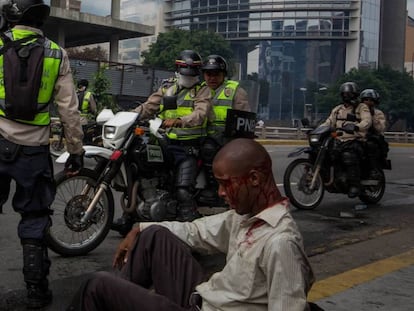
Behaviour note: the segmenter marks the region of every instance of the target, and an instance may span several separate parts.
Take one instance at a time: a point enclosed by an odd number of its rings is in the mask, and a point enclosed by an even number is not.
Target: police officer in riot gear
[[[387,124],[385,115],[378,107],[380,100],[380,96],[378,92],[374,89],[364,89],[360,95],[361,102],[366,104],[369,108],[372,116],[372,125],[371,129],[375,134],[382,135],[384,134]]]
[[[353,82],[345,82],[340,87],[340,94],[342,99],[342,103],[334,108],[331,112],[330,116],[319,126],[327,126],[343,129],[342,135],[337,137],[342,143],[342,161],[346,168],[346,174],[348,186],[348,196],[351,198],[357,197],[360,193],[360,161],[363,155],[363,147],[362,143],[366,140],[367,133],[372,123],[372,118],[369,107],[364,103],[360,103],[358,98],[359,94],[357,85]]]
[[[210,94],[209,88],[201,86],[200,77],[202,62],[200,55],[192,50],[183,50],[175,60],[176,72],[176,77],[168,80],[142,104],[134,110],[140,114],[140,119],[147,119],[160,112],[164,101],[173,99],[177,104],[177,110],[163,110],[159,116],[163,121],[162,127],[168,128],[167,135],[170,141],[170,151],[174,155],[176,170],[176,177],[177,199],[179,204],[177,220],[184,221],[190,221],[199,216],[196,210],[196,204],[193,198],[196,170],[196,159],[194,153],[199,146],[201,137],[207,136],[207,120],[208,114],[211,109]],[[133,215],[124,214],[121,218],[114,222],[111,228],[121,233],[128,233],[134,221]]]
[[[207,130],[208,134],[207,138],[203,141],[201,149],[201,155],[207,169],[208,174],[208,178],[212,184],[216,184],[212,171],[212,164],[214,157],[217,152],[230,138],[224,136],[227,113],[227,109],[233,109],[245,111],[252,111],[249,104],[247,92],[240,86],[238,81],[231,80],[227,78],[228,74],[228,64],[224,57],[216,54],[208,55],[203,63],[202,70],[204,80],[203,84],[210,88],[212,100],[212,109],[208,119],[208,123]],[[210,200],[216,197],[216,190],[212,189],[205,189],[201,195],[208,200]]]
[[[49,259],[46,244],[46,236],[51,224],[49,207],[55,196],[55,184],[53,178],[53,166],[49,151],[50,115],[51,105],[56,104],[67,138],[67,145],[70,155],[65,165],[66,172],[70,176],[78,173],[83,164],[82,132],[76,94],[68,58],[66,52],[55,43],[44,36],[40,28],[49,15],[50,7],[41,0],[11,0],[4,3],[1,9],[3,16],[12,28],[2,34],[0,42],[1,50],[1,81],[9,81],[0,83],[0,180],[13,179],[16,184],[16,191],[13,197],[13,209],[22,216],[18,226],[18,233],[23,249],[23,274],[27,289],[27,308],[41,308],[51,303],[52,295],[48,285],[48,276],[51,263]],[[20,54],[22,47],[21,42],[25,42],[25,47],[31,47]],[[20,76],[15,73],[20,61]],[[22,79],[32,75],[34,79],[26,79],[22,84]],[[39,56],[43,65],[32,68],[39,63]],[[36,49],[43,49],[43,53],[38,53]],[[36,87],[36,81],[43,87]],[[10,63],[14,56],[16,62]],[[34,91],[37,96],[32,96]]]
[[[372,125],[367,134],[366,148],[366,152],[368,160],[367,163],[369,166],[370,172],[370,176],[375,178],[379,176],[377,168],[381,167],[386,164],[387,155],[389,150],[388,144],[385,140],[384,134],[387,124],[385,114],[381,110],[377,108],[380,102],[380,94],[374,89],[365,89],[360,93],[361,102],[366,104],[369,108],[372,116]]]
[[[251,111],[248,101],[248,96],[245,90],[240,86],[238,81],[227,79],[228,67],[226,60],[221,55],[209,55],[204,62],[202,68],[204,80],[203,84],[208,86],[211,90],[213,109],[213,115],[209,117],[208,128],[208,132],[209,136],[215,138],[220,144],[224,144],[223,135],[225,125],[227,109],[233,109],[247,111]]]
[[[80,79],[77,84],[77,93],[79,105],[79,109],[81,114],[81,125],[88,125],[88,122],[94,121],[97,110],[97,105],[94,96],[90,90],[88,89],[89,83],[87,79]]]

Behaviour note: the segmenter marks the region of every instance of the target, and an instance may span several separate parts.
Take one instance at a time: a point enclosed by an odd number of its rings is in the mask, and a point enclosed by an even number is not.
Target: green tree
[[[66,49],[68,54],[69,58],[77,59],[94,60],[108,60],[109,57],[107,51],[100,46],[99,45],[95,47],[78,47],[68,48]]]
[[[99,112],[105,108],[112,109],[115,113],[120,109],[112,97],[108,92],[111,86],[111,82],[105,74],[105,67],[101,67],[95,74],[94,76],[92,90],[93,93],[97,102],[97,111]]]
[[[228,42],[219,34],[200,30],[192,31],[177,29],[173,29],[164,33],[160,33],[156,42],[150,45],[149,49],[143,52],[142,56],[144,59],[143,64],[154,67],[163,68],[170,70],[175,70],[175,60],[176,58],[182,50],[189,49],[196,51],[204,58],[212,54],[218,54],[224,57],[228,62],[231,67],[233,60],[233,52]]]

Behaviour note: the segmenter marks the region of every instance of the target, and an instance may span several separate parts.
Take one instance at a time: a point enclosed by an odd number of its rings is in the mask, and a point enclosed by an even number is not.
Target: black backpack
[[[14,41],[9,38],[5,33],[0,34],[4,44],[0,51],[3,56],[3,65],[5,96],[5,107],[3,107],[6,118],[13,119],[19,119],[29,121],[33,121],[38,111],[38,103],[37,101],[40,88],[43,71],[44,49],[45,38],[39,35],[33,35]],[[27,43],[35,38],[33,42]]]

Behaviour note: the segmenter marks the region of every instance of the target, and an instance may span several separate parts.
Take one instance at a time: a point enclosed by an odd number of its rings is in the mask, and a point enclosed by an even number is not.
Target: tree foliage
[[[170,70],[175,70],[175,60],[181,51],[188,49],[198,52],[202,58],[204,58],[212,54],[218,54],[224,57],[230,64],[232,63],[233,53],[229,43],[219,34],[200,30],[192,31],[177,29],[172,29],[172,30],[164,33],[160,33],[156,42],[150,45],[149,50],[143,52],[142,56],[144,59],[143,64],[154,67],[163,68]]]
[[[95,73],[92,86],[92,91],[94,95],[97,102],[97,110],[100,111],[105,108],[111,109],[115,112],[119,110],[119,109],[113,99],[113,98],[108,92],[111,87],[111,82],[105,74],[105,67],[102,67]]]
[[[108,60],[108,55],[107,51],[100,46],[99,45],[95,47],[80,47],[68,48],[66,49],[69,57],[72,58],[78,59],[93,60],[99,60],[103,61],[104,60]]]

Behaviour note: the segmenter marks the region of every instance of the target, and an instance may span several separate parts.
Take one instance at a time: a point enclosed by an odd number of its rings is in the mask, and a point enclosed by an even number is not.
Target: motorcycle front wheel
[[[56,195],[51,207],[53,211],[52,220],[52,225],[49,230],[47,237],[48,247],[53,251],[63,256],[78,256],[85,255],[99,246],[108,234],[114,215],[114,202],[113,195],[110,189],[104,191],[97,204],[90,220],[85,223],[80,221],[89,204],[92,200],[94,196],[96,183],[98,175],[95,171],[85,168],[76,176],[69,177],[62,171],[55,175],[56,189]]]
[[[312,167],[313,167],[312,163],[307,159],[296,159],[289,164],[285,171],[283,180],[285,193],[293,205],[299,209],[303,209],[308,210],[316,208],[322,200],[324,195],[324,188],[323,181],[320,175],[316,176],[316,181],[313,189],[310,189],[311,182],[313,177]]]

